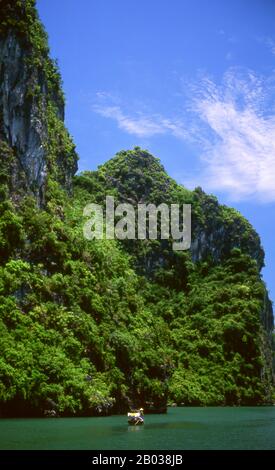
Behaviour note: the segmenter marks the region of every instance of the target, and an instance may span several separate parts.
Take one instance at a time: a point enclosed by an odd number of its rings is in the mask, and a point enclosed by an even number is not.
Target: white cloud
[[[194,99],[194,110],[201,120],[202,126],[202,138],[197,136],[202,149],[202,174],[192,184],[198,184],[209,190],[216,190],[226,192],[232,200],[240,200],[255,198],[263,202],[275,201],[275,115],[266,113],[265,105],[270,91],[269,84],[251,72],[241,73],[233,69],[226,74],[220,87],[210,80],[205,78],[201,87],[196,90],[196,95]]]
[[[219,85],[204,76],[196,86],[188,86],[191,98],[188,104],[182,96],[183,104],[181,117],[167,117],[150,112],[141,104],[132,107],[136,112],[127,112],[120,98],[113,99],[110,94],[102,92],[98,95],[93,110],[102,116],[114,120],[120,129],[139,138],[161,135],[169,135],[188,142],[193,146],[199,157],[194,162],[194,168],[191,178],[183,178],[181,182],[189,187],[200,186],[209,191],[219,191],[227,194],[230,200],[247,200],[252,199],[264,202],[275,202],[275,108],[274,103],[275,77],[263,78],[246,69],[230,68]],[[199,173],[194,169],[198,167],[199,159]]]
[[[97,104],[93,106],[94,111],[103,116],[115,120],[119,128],[126,132],[137,136],[138,137],[149,137],[162,134],[170,134],[180,138],[184,138],[186,134],[185,130],[181,122],[162,117],[161,115],[154,114],[150,115],[139,112],[129,115],[119,106],[112,106],[105,104]]]
[[[110,118],[116,121],[119,128],[125,131],[130,134],[133,134],[139,137],[149,137],[158,134],[164,133],[165,129],[158,123],[153,121],[150,117],[142,116],[130,116],[124,113],[119,106],[108,106],[94,105],[94,111],[104,117]]]

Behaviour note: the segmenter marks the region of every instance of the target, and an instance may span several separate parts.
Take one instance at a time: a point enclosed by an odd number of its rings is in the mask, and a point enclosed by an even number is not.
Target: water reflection
[[[143,426],[128,426],[128,432],[137,432],[142,430],[143,428]]]
[[[146,415],[144,426],[129,426],[125,416],[117,416],[89,418],[61,418],[57,420],[35,419],[16,419],[0,420],[0,449],[55,450],[75,449],[84,450],[113,449],[122,450],[127,449],[136,450],[205,449],[275,449],[275,407],[255,407],[225,408],[212,407],[206,408],[187,407],[183,408],[169,409],[167,415]]]

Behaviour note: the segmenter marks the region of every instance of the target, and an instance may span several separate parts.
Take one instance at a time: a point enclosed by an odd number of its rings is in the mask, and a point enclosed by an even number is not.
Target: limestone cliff
[[[167,401],[195,405],[252,405],[272,402],[273,383],[271,333],[273,328],[272,305],[260,273],[264,260],[264,254],[259,237],[251,225],[236,211],[220,204],[215,197],[207,195],[199,188],[189,191],[169,177],[158,160],[140,148],[120,152],[95,172],[86,172],[74,178],[73,198],[70,193],[77,160],[74,145],[64,125],[64,101],[59,73],[54,62],[50,60],[46,34],[37,16],[34,0],[0,0],[0,328],[0,416],[17,416],[90,415],[125,411],[130,406],[143,406],[150,410],[165,410]],[[83,236],[83,207],[90,202],[104,204],[106,194],[113,194],[117,202],[192,204],[192,243],[189,252],[173,252],[170,240],[86,240]]]
[[[197,188],[193,191],[189,191],[169,177],[159,160],[146,151],[137,147],[131,151],[121,151],[113,158],[100,167],[97,172],[86,172],[83,176],[76,178],[76,185],[83,185],[93,193],[98,192],[98,183],[103,184],[107,191],[114,190],[118,201],[129,202],[135,206],[139,203],[153,203],[157,205],[163,203],[190,203],[192,207],[192,239],[190,251],[188,255],[194,264],[217,266],[231,258],[232,250],[236,249],[252,258],[256,264],[259,273],[264,265],[264,252],[259,235],[252,226],[237,210],[220,204],[216,197],[206,194],[201,188]],[[176,256],[167,240],[148,242],[144,249],[144,242],[125,240],[123,245],[134,258],[137,270],[150,279],[156,279],[160,272],[172,270],[178,273],[179,288],[186,287],[186,273],[180,266]],[[274,325],[272,304],[264,285],[264,294],[260,317],[262,325],[270,343]],[[270,368],[272,359],[268,356],[267,360]],[[97,189],[92,182],[95,178]],[[263,351],[266,350],[263,339]]]
[[[39,20],[32,0],[0,0],[1,17],[0,32],[0,138],[2,143],[8,144],[14,155],[12,192],[16,193],[19,189],[28,190],[36,196],[39,204],[43,204],[48,177],[51,177],[61,183],[66,189],[70,190],[71,184],[71,179],[77,168],[77,158],[74,146],[64,126],[64,98],[62,93],[60,76],[55,63],[50,59],[47,41],[47,36]]]

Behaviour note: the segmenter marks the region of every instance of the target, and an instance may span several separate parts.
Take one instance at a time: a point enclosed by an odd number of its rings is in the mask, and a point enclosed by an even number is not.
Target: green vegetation
[[[194,263],[189,252],[174,253],[168,245],[160,262],[161,241],[120,242],[110,240],[88,241],[83,238],[82,231],[83,222],[82,211],[86,202],[103,201],[110,183],[110,194],[120,194],[111,176],[117,157],[122,164],[120,154],[97,171],[75,177],[74,197],[70,198],[55,182],[49,186],[47,207],[39,210],[31,197],[22,198],[16,208],[7,196],[2,198],[0,218],[2,259],[0,273],[1,342],[1,380],[0,397],[3,414],[38,414],[48,407],[48,401],[56,403],[59,413],[64,415],[107,413],[126,409],[129,403],[164,406],[167,401],[194,405],[263,403],[271,399],[272,387],[271,367],[267,360],[268,338],[259,318],[266,298],[266,290],[260,278],[257,262],[249,254],[249,244],[246,250],[232,248],[228,257],[216,264],[209,252],[205,260]],[[145,152],[137,149],[123,153],[125,172],[134,173],[139,166],[138,159],[148,159],[148,170],[156,199],[160,201],[163,185],[167,185],[167,197],[174,198],[178,194],[178,199],[196,197],[167,177],[159,162]],[[130,180],[130,197],[138,201],[139,195],[134,193],[135,179]],[[153,267],[146,272],[147,259],[154,259]],[[138,252],[143,242],[147,245],[144,251]],[[120,187],[121,192],[126,198],[127,189]],[[141,178],[148,178],[144,169]],[[113,173],[121,185],[120,176]],[[252,228],[245,222],[246,230]]]
[[[107,192],[124,201],[139,202],[191,202],[193,213],[193,238],[203,233],[212,237],[211,244],[204,238],[200,246],[194,245],[192,252],[173,252],[169,241],[128,241],[120,242],[123,249],[131,255],[131,263],[141,279],[145,278],[141,294],[146,306],[157,318],[162,319],[167,331],[165,336],[166,370],[169,400],[173,402],[189,404],[256,404],[270,399],[272,379],[271,361],[268,355],[270,338],[263,327],[263,321],[270,336],[273,324],[272,310],[259,271],[263,263],[263,253],[258,236],[248,222],[235,210],[219,205],[215,198],[205,195],[199,187],[193,193],[178,185],[168,177],[159,161],[146,152],[136,147],[133,151],[121,152],[95,172],[87,172],[75,178],[75,197],[83,203],[92,202],[103,203]],[[194,262],[199,250],[202,258]]]
[[[152,312],[146,309],[141,295],[137,294],[141,281],[130,267],[128,257],[117,247],[115,242],[99,242],[91,244],[83,240],[79,216],[69,204],[61,217],[61,207],[52,200],[48,204],[46,211],[38,210],[31,198],[26,198],[20,205],[9,229],[14,235],[15,243],[9,245],[9,255],[2,264],[0,273],[1,337],[1,378],[0,401],[6,404],[3,413],[30,413],[43,410],[49,398],[57,403],[59,412],[64,414],[107,412],[115,400],[117,408],[125,407],[132,388],[143,397],[159,400],[166,393],[166,384],[159,380],[163,373],[161,368],[165,360],[164,342],[167,328],[161,318],[155,318]],[[4,201],[1,210],[1,226],[5,228],[6,212],[15,213],[10,202]],[[19,237],[21,241],[20,258],[19,254]]]
[[[69,176],[75,171],[76,157],[74,145],[63,123],[62,109],[63,101],[58,70],[49,56],[46,34],[38,19],[33,0],[0,0],[1,8],[5,13],[0,29],[0,39],[11,33],[15,34],[25,52],[27,66],[32,78],[24,99],[37,103],[46,133],[44,144],[48,172],[41,207],[28,186],[25,173],[18,163],[17,148],[11,148],[0,129],[0,385],[0,412],[1,416],[40,415],[53,408],[61,415],[92,415],[123,411],[130,405],[163,408],[169,402],[190,405],[268,404],[272,399],[272,340],[273,318],[272,307],[260,274],[264,259],[259,237],[249,223],[235,210],[220,205],[215,197],[207,195],[199,188],[192,192],[179,185],[167,175],[159,160],[140,148],[120,152],[95,172],[86,172],[75,177],[72,189]],[[114,196],[117,202],[130,202],[136,206],[139,202],[192,204],[192,249],[187,252],[173,252],[170,240],[122,241],[110,240],[88,241],[83,238],[83,207],[92,202],[104,204],[107,193]]]
[[[5,38],[11,31],[19,39],[20,43],[26,52],[26,60],[30,68],[34,68],[40,72],[45,73],[47,86],[54,96],[55,93],[60,100],[64,102],[64,97],[61,86],[61,79],[56,62],[52,60],[49,56],[48,36],[43,26],[38,17],[37,11],[35,6],[36,0],[0,0],[1,16],[0,33],[0,37]],[[30,86],[30,93],[35,93],[35,89]]]
[[[62,82],[56,61],[49,56],[48,38],[43,26],[40,21],[35,6],[35,0],[0,0],[1,15],[0,34],[0,44],[2,48],[7,38],[10,42],[8,48],[16,47],[16,54],[13,65],[4,58],[3,62],[2,73],[5,78],[10,75],[15,77],[15,83],[7,81],[12,88],[16,86],[18,95],[20,91],[21,101],[17,104],[16,113],[18,120],[17,126],[24,123],[26,134],[32,138],[31,146],[36,147],[38,152],[45,152],[45,181],[29,181],[30,168],[26,168],[24,161],[24,147],[13,149],[15,160],[12,171],[16,176],[16,186],[25,192],[27,184],[43,205],[45,194],[50,183],[48,180],[57,181],[65,188],[70,189],[72,176],[77,171],[77,161],[78,157],[75,150],[75,146],[64,124],[64,95],[62,89]],[[8,137],[7,130],[3,130],[3,114],[9,110],[0,109],[0,136],[2,147]],[[2,102],[0,107],[5,108],[7,102]],[[35,166],[35,162],[30,161],[29,166]],[[13,100],[17,103],[16,95]]]

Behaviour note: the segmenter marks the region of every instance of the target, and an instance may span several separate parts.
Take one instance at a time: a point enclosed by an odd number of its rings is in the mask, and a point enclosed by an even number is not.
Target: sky
[[[66,124],[76,144],[79,157],[79,170],[93,170],[120,151],[138,146],[146,149],[159,158],[167,171],[178,182],[191,189],[197,186],[218,197],[219,201],[237,209],[251,222],[259,234],[266,253],[263,275],[272,300],[275,300],[275,245],[274,241],[275,217],[275,0],[41,0],[37,0],[38,11],[48,33],[52,57],[57,59],[63,80],[66,99]]]

